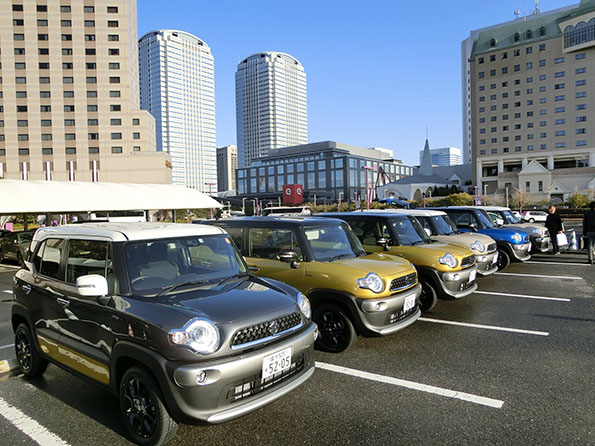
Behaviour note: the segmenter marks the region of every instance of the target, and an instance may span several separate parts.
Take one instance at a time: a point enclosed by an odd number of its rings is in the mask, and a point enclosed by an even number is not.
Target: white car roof
[[[484,209],[487,211],[510,211],[510,208],[499,206],[478,206],[478,208]]]
[[[34,240],[39,240],[54,236],[59,237],[91,237],[106,238],[116,241],[139,240],[150,240],[176,237],[214,235],[226,233],[218,227],[209,225],[188,224],[136,222],[137,223],[86,223],[52,227],[41,228],[35,233]]]

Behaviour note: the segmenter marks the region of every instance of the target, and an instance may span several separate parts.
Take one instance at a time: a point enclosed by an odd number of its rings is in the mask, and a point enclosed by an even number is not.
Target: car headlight
[[[220,336],[219,331],[214,323],[206,319],[194,318],[187,323],[182,329],[175,329],[170,331],[169,335],[170,341],[174,344],[186,346],[199,353],[204,354],[209,354],[214,352],[220,347]]]
[[[369,289],[375,293],[379,293],[383,291],[384,287],[384,283],[380,277],[375,273],[369,273],[366,277],[357,280],[357,284],[360,288]]]
[[[300,292],[297,296],[297,302],[300,309],[300,310],[305,317],[309,319],[311,318],[311,306],[309,300],[304,294]]]
[[[485,247],[481,242],[476,240],[477,241],[475,241],[469,245],[471,250],[475,250],[481,252],[479,253],[483,253],[485,251]]]
[[[451,254],[447,252],[444,256],[439,258],[438,261],[442,264],[446,265],[454,269],[457,265],[457,261],[455,257]]]
[[[512,240],[513,240],[520,243],[521,242],[523,241],[523,238],[521,234],[517,233],[516,233],[512,235]]]
[[[539,236],[545,235],[545,231],[543,231],[543,230],[539,228],[535,228],[533,231],[534,234],[541,235]]]

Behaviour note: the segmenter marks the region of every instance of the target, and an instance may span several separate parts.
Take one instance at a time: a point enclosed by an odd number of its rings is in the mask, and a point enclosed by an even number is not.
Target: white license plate
[[[471,271],[469,276],[469,280],[467,281],[471,282],[475,281],[476,277],[476,270],[472,271]]]
[[[496,252],[493,258],[492,263],[495,264],[497,263],[498,259],[498,252]]]
[[[282,350],[266,356],[263,358],[262,373],[262,381],[274,375],[290,369],[291,365],[292,347],[287,348]]]
[[[406,297],[404,303],[403,307],[403,311],[406,312],[415,306],[415,295],[411,295]]]

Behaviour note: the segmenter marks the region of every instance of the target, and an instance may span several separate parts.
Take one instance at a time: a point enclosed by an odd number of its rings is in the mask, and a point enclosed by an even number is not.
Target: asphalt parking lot
[[[223,425],[204,427],[183,426],[171,445],[207,444],[211,445],[386,444],[507,444],[595,444],[595,330],[595,266],[587,265],[585,254],[563,254],[559,256],[537,255],[527,264],[513,264],[503,273],[480,279],[478,292],[459,301],[442,301],[419,321],[399,333],[383,338],[360,338],[352,349],[340,355],[316,353],[318,369],[308,382],[284,398],[254,413]],[[117,398],[51,365],[41,380],[27,381],[18,376],[0,380],[0,431],[3,444],[38,444],[103,445],[128,444],[118,413]],[[11,278],[16,268],[0,265],[0,360],[13,357],[9,294]]]

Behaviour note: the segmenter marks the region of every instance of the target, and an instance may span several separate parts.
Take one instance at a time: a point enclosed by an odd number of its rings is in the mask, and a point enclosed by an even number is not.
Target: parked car
[[[296,206],[292,207],[284,206],[279,206],[277,207],[267,207],[263,209],[262,214],[264,216],[310,216],[312,213],[310,206]]]
[[[413,323],[420,315],[418,304],[421,288],[418,283],[416,270],[410,262],[388,255],[367,253],[349,226],[341,220],[312,217],[308,218],[254,217],[214,221],[210,222],[226,230],[245,256],[248,265],[257,274],[286,282],[305,293],[312,303],[313,319],[321,330],[316,345],[321,350],[338,353],[347,350],[355,341],[358,333],[365,335],[387,335],[398,331]]]
[[[296,289],[280,282],[253,276],[227,234],[213,226],[149,223],[91,223],[39,229],[33,238],[31,259],[16,273],[13,288],[12,323],[15,333],[16,356],[26,378],[41,375],[50,361],[119,395],[121,414],[130,438],[138,444],[162,445],[175,435],[178,423],[220,423],[251,412],[281,397],[307,380],[314,371],[313,345],[317,335],[308,299]]]
[[[497,213],[486,210],[487,214],[490,218],[492,222],[496,227],[500,227],[504,225],[504,219]]]
[[[473,252],[478,269],[477,271],[479,275],[484,276],[490,275],[494,273],[498,270],[497,263],[498,252],[496,242],[491,237],[477,233],[461,233],[457,229],[446,213],[442,211],[422,209],[415,209],[413,210],[386,210],[383,212],[393,212],[405,215],[409,215],[416,218],[432,240],[442,242],[456,244],[468,248]]]
[[[385,252],[402,257],[412,262],[418,272],[422,290],[420,305],[422,311],[429,311],[437,303],[437,299],[460,299],[470,294],[477,289],[476,279],[477,269],[474,255],[469,249],[456,244],[432,241],[415,217],[388,212],[367,211],[369,212],[346,212],[319,214],[328,218],[339,218],[349,223],[367,251],[376,252]]]
[[[507,228],[517,228],[529,233],[531,241],[533,247],[542,252],[546,252],[550,249],[551,243],[551,239],[548,230],[543,226],[535,224],[521,222],[512,213],[509,208],[494,206],[482,206],[479,208],[486,210],[488,213],[497,214],[503,221],[502,225]]]
[[[522,220],[530,223],[539,222],[545,222],[547,217],[547,213],[543,211],[526,211],[521,214],[521,218]]]
[[[496,241],[498,250],[498,266],[499,270],[503,270],[509,265],[511,261],[527,261],[532,257],[529,253],[531,246],[529,234],[525,231],[520,229],[496,228],[483,208],[469,206],[469,207],[462,206],[460,207],[454,207],[432,208],[446,212],[460,232],[477,232],[481,234],[487,235]]]
[[[0,238],[0,264],[8,260],[15,260],[19,265],[23,265],[23,261],[27,256],[28,250],[35,231],[17,231],[6,234]]]

